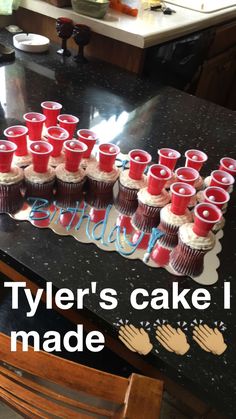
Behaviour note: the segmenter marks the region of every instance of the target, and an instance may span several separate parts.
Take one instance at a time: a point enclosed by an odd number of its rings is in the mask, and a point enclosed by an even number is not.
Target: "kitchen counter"
[[[22,8],[56,19],[62,15],[71,19],[76,23],[86,24],[91,27],[92,31],[96,33],[128,44],[142,49],[157,45],[165,42],[221,23],[236,18],[236,7],[232,7],[211,13],[202,13],[176,6],[169,5],[177,12],[169,16],[160,12],[150,11],[144,11],[136,18],[116,12],[110,9],[104,19],[100,20],[77,14],[70,8],[58,8],[41,0],[22,0],[21,5]]]
[[[117,289],[120,305],[115,309],[107,312],[98,307],[98,295],[91,295],[86,300],[85,308],[90,317],[96,318],[100,326],[106,330],[118,341],[117,321],[124,319],[139,327],[141,321],[148,322],[152,325],[159,319],[168,319],[174,328],[181,322],[186,322],[188,329],[186,333],[191,344],[191,349],[186,356],[181,357],[167,351],[156,342],[153,327],[149,333],[154,346],[152,353],[146,357],[135,356],[148,364],[151,371],[156,369],[176,383],[183,389],[223,412],[227,418],[236,418],[236,366],[235,352],[236,342],[236,306],[233,302],[230,310],[223,310],[223,288],[225,280],[231,282],[232,302],[236,297],[235,275],[236,269],[235,247],[236,207],[234,192],[227,214],[227,219],[220,256],[219,281],[208,289],[211,294],[213,304],[205,311],[174,309],[155,311],[149,307],[141,312],[130,308],[129,295],[134,288],[142,287],[151,292],[154,288],[165,287],[170,293],[173,280],[178,281],[181,289],[189,287],[193,291],[199,286],[188,278],[171,276],[166,270],[149,268],[137,260],[128,260],[113,252],[105,252],[94,246],[82,244],[70,237],[58,236],[48,229],[37,229],[28,222],[17,222],[6,215],[0,215],[0,259],[39,286],[45,286],[46,281],[52,281],[55,290],[66,286],[75,292],[78,287],[87,287],[91,281],[97,281],[99,289],[109,287]],[[103,141],[111,141],[120,146],[122,152],[126,153],[133,148],[145,148],[152,156],[155,162],[157,158],[157,148],[164,147],[175,147],[183,154],[187,148],[201,148],[210,156],[205,168],[209,172],[217,167],[221,156],[236,157],[235,131],[236,115],[225,109],[174,89],[155,84],[106,64],[92,61],[85,65],[79,66],[70,59],[65,62],[56,54],[56,49],[52,44],[49,53],[34,55],[16,51],[16,62],[0,67],[2,85],[0,93],[1,104],[0,121],[1,133],[7,126],[23,123],[22,115],[29,110],[40,111],[40,102],[51,99],[62,103],[64,112],[80,116],[80,127],[98,129]],[[224,336],[229,348],[224,354],[218,357],[203,351],[192,340],[192,323],[195,319],[202,320],[210,326],[222,320],[226,328]],[[0,32],[0,42],[11,42],[10,36]]]

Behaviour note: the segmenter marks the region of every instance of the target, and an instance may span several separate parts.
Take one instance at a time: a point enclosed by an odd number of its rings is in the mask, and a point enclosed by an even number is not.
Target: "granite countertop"
[[[0,215],[0,253],[1,259],[32,279],[39,285],[45,286],[45,281],[52,281],[55,289],[66,287],[74,291],[78,288],[84,288],[92,281],[98,281],[98,290],[108,286],[117,290],[120,304],[116,310],[106,312],[99,307],[97,294],[86,298],[85,309],[97,318],[110,333],[117,337],[117,328],[115,324],[121,319],[128,320],[139,327],[141,320],[151,323],[150,335],[155,348],[147,360],[176,381],[219,409],[228,417],[235,418],[236,414],[235,394],[236,390],[236,360],[234,355],[236,330],[236,304],[229,310],[223,310],[223,281],[232,281],[232,300],[236,297],[235,276],[236,268],[235,231],[236,227],[235,208],[235,194],[233,194],[228,212],[220,256],[219,281],[209,288],[212,298],[212,305],[206,310],[154,310],[149,307],[143,311],[132,310],[129,303],[130,291],[141,286],[151,292],[154,288],[165,287],[171,294],[172,280],[178,281],[180,289],[189,287],[192,291],[200,286],[186,277],[176,278],[163,269],[149,268],[139,261],[126,259],[113,252],[104,252],[93,245],[79,243],[70,237],[58,236],[48,229],[37,229],[27,222],[17,222],[6,215]],[[103,63],[92,61],[85,65],[78,65],[70,58],[63,61],[51,45],[49,53],[34,55],[16,51],[16,62],[0,67],[1,86],[0,95],[1,104],[0,117],[1,133],[7,126],[23,123],[22,115],[29,110],[40,111],[40,103],[44,100],[53,100],[63,103],[63,113],[72,113],[80,117],[80,127],[100,129],[100,135],[104,141],[112,141],[120,146],[124,154],[133,148],[145,148],[152,156],[155,162],[157,158],[157,149],[164,146],[175,148],[182,152],[189,148],[203,149],[208,155],[207,173],[216,168],[222,155],[236,157],[236,145],[235,141],[236,121],[235,114],[225,109],[174,89],[153,83]],[[187,356],[180,357],[167,351],[155,341],[153,325],[157,319],[167,319],[175,328],[179,322],[187,322],[188,329],[187,334],[191,342],[193,319],[202,320],[212,327],[215,321],[223,321],[226,327],[224,335],[229,348],[220,358],[203,351],[193,342]],[[11,41],[11,37],[2,32],[0,36],[0,42]]]
[[[92,31],[94,32],[140,48],[145,48],[160,44],[174,39],[227,21],[236,18],[236,7],[231,7],[210,13],[203,13],[170,4],[168,5],[177,12],[169,16],[159,12],[144,10],[135,18],[117,12],[110,9],[103,20],[96,19],[76,13],[70,8],[59,8],[40,0],[21,0],[21,7],[56,19],[62,15],[71,19],[76,23],[85,24],[91,27]]]

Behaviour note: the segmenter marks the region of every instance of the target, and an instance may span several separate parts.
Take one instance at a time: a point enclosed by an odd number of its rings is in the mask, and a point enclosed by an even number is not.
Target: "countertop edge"
[[[22,0],[20,7],[49,17],[56,19],[62,15],[89,26],[96,33],[110,38],[133,46],[142,49],[148,48],[197,31],[222,23],[229,21],[236,18],[236,6],[216,12],[205,14],[188,10],[191,14],[188,22],[186,22],[186,16],[182,26],[177,24],[172,21],[172,27],[166,19],[166,26],[161,23],[157,30],[150,30],[148,33],[140,27],[140,34],[137,30],[138,23],[142,24],[142,16],[139,22],[134,20],[134,18],[124,15],[109,9],[109,18],[106,20],[95,19],[91,17],[79,14],[74,11],[70,8],[59,8],[48,3],[44,2],[44,8],[41,0]],[[179,15],[182,11],[185,15],[187,9],[179,7],[176,9]],[[123,20],[123,23],[119,25],[119,20]],[[127,21],[127,29],[123,28]],[[111,22],[114,17],[114,24]]]

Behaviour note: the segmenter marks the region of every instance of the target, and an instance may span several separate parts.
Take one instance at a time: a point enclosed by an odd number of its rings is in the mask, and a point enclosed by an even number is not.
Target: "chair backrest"
[[[30,346],[28,352],[23,352],[21,342],[17,342],[17,352],[11,352],[10,337],[0,333],[0,399],[25,417],[32,418],[42,418],[86,419],[94,417],[104,418],[108,417],[116,419],[128,418],[133,419],[155,419],[159,418],[162,396],[163,384],[158,380],[136,374],[132,374],[128,379],[93,369],[61,358],[42,351],[36,352]]]

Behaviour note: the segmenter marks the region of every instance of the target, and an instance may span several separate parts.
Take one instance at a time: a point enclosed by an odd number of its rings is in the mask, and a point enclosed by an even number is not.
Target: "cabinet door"
[[[236,77],[236,47],[230,49],[226,52],[215,57],[204,63],[202,71],[197,87],[196,92],[196,96],[203,98],[221,105],[223,106],[227,106],[231,94],[231,90],[234,84],[234,80]]]

